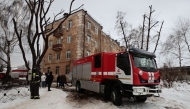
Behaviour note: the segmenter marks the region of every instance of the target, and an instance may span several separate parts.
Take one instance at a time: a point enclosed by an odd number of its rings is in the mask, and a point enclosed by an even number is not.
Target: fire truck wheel
[[[80,90],[80,84],[81,83],[77,82],[76,87],[76,92],[78,92],[79,94]]]
[[[85,91],[84,89],[81,89],[81,86],[80,82],[77,82],[76,85],[76,92],[81,93]]]
[[[111,91],[111,86],[110,85],[106,85],[105,87],[104,96],[104,100],[107,100],[105,101],[110,100],[111,96],[111,93],[110,89]]]
[[[138,97],[133,98],[138,102],[144,102],[148,99],[146,97],[142,98]]]
[[[113,87],[111,94],[111,99],[114,105],[118,106],[122,104],[122,99],[120,91],[117,87]]]

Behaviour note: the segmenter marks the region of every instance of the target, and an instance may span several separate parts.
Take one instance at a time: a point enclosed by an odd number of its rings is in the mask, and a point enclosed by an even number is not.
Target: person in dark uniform
[[[65,83],[68,87],[70,85],[67,84],[67,80],[65,75],[64,73],[61,77],[62,84],[62,88],[66,88],[64,86]]]
[[[51,70],[50,72],[47,76],[47,81],[48,87],[48,91],[52,91],[50,89],[53,79],[53,76]]]
[[[61,84],[61,76],[59,74],[57,77],[57,87],[60,87],[61,86],[60,82]]]
[[[38,68],[39,67],[34,67],[32,70],[32,76],[31,80],[30,85],[31,99],[40,99],[39,95],[39,91],[40,77],[40,72]]]

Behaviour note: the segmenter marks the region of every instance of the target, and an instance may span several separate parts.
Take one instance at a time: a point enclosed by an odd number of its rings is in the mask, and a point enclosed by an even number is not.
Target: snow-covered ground
[[[4,103],[0,102],[0,109],[190,109],[190,86],[186,83],[175,83],[174,88],[166,89],[168,88],[163,88],[162,91],[163,91],[160,95],[160,97],[149,97],[145,103],[141,103],[133,101],[133,99],[129,100],[130,99],[123,99],[123,104],[120,106],[115,106],[110,102],[106,102],[99,96],[101,95],[91,93],[83,94],[78,94],[75,92],[70,92],[55,88],[51,88],[52,91],[47,91],[47,88],[41,88],[40,91],[40,99],[32,99],[31,100],[29,96],[24,97],[20,97],[8,102]]]

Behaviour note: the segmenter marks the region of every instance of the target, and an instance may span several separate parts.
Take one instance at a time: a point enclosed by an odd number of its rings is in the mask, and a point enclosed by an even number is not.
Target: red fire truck
[[[153,95],[158,96],[160,92],[161,94],[161,90],[158,86],[160,82],[160,76],[155,59],[156,58],[155,54],[142,50],[136,48],[132,48],[128,50],[128,51],[116,53],[112,53],[104,52],[95,54],[75,61],[73,64],[73,85],[76,86],[76,91],[79,92],[84,92],[85,90],[92,91],[94,92],[103,94],[105,99],[109,100],[110,99],[112,100],[113,104],[117,105],[121,105],[122,103],[122,98],[125,97],[129,98],[133,97],[136,101],[143,102],[147,101],[147,97],[149,97]]]

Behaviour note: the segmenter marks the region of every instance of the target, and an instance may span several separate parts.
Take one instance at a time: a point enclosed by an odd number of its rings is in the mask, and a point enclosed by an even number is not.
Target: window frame
[[[53,41],[51,39],[49,42],[49,46],[51,49],[53,45]]]
[[[99,35],[98,34],[98,28],[99,27],[95,26],[95,34]]]
[[[95,47],[98,47],[98,43],[99,42],[95,41]]]
[[[62,53],[58,52],[57,51],[56,59],[59,60],[60,60],[61,56],[59,55]]]
[[[60,72],[59,68],[61,67],[57,66],[56,65],[56,69],[55,73],[58,74],[59,74],[59,70]]]
[[[70,35],[68,36],[67,37],[67,43],[71,43],[71,39],[72,40]]]
[[[86,53],[87,53],[87,56],[90,56],[90,51],[88,49]]]
[[[90,44],[91,42],[91,36],[89,35],[87,35],[87,43]]]
[[[48,57],[48,61],[51,61],[52,59],[52,54],[49,54]]]
[[[111,44],[111,48],[113,48],[113,44]]]
[[[72,20],[69,20],[68,23],[68,29],[72,28]]]
[[[61,44],[62,39],[60,38],[57,39],[57,44]]]
[[[89,20],[87,23],[87,28],[90,29],[91,29],[91,22]]]
[[[71,57],[71,50],[67,50],[66,53],[66,59],[70,59]]]

